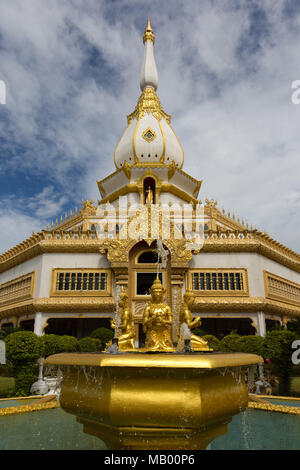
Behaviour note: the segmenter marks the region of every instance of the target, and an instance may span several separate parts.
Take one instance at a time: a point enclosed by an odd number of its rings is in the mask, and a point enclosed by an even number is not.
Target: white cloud
[[[300,78],[298,51],[300,36],[300,10],[292,16],[285,16],[286,1],[236,2],[210,1],[196,2],[175,0],[171,2],[147,1],[142,4],[136,0],[109,2],[95,0],[70,2],[33,0],[12,0],[1,5],[0,30],[0,76],[7,84],[7,110],[10,120],[0,133],[9,136],[10,142],[24,145],[27,151],[24,157],[18,154],[0,163],[1,171],[20,169],[49,176],[52,183],[36,196],[23,196],[28,213],[20,211],[4,214],[7,221],[18,214],[25,234],[27,224],[49,217],[57,218],[64,206],[88,197],[99,198],[96,182],[114,170],[113,151],[126,126],[126,115],[133,111],[139,96],[139,75],[143,53],[142,34],[149,13],[156,36],[155,52],[159,77],[158,94],[165,111],[172,114],[172,125],[185,151],[185,171],[203,180],[200,198],[213,197],[223,206],[262,229],[291,248],[299,251],[300,218],[299,209],[300,138],[299,133],[300,106],[291,104],[291,82]],[[93,47],[98,67],[92,67],[87,58]]]

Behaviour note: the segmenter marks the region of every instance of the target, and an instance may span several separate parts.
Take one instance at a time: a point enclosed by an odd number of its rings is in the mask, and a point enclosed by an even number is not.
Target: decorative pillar
[[[45,320],[43,314],[43,313],[38,312],[35,314],[34,325],[34,333],[39,336],[43,336],[44,334],[44,324]]]
[[[113,271],[114,271],[115,277],[116,286],[120,286],[120,288],[124,287],[127,291],[128,289],[128,267],[124,268],[114,268]],[[128,294],[129,296],[129,291]]]
[[[171,306],[173,314],[173,329],[172,333],[173,341],[176,342],[179,331],[179,312],[180,306],[182,302],[182,294],[183,296],[182,290],[184,282],[184,270],[176,270],[172,269],[171,278]]]
[[[264,336],[266,335],[266,331],[265,316],[263,312],[258,312],[257,316],[258,318],[258,333],[260,336]]]

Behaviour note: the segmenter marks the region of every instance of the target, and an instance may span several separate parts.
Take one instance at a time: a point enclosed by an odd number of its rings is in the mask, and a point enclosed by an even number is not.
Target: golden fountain
[[[99,354],[60,354],[49,357],[45,363],[58,365],[63,373],[63,381],[60,402],[64,410],[77,416],[77,420],[82,423],[84,432],[98,437],[104,441],[109,449],[178,450],[185,449],[205,449],[213,439],[227,432],[227,426],[232,416],[244,410],[248,402],[248,393],[245,381],[245,371],[248,366],[262,362],[262,358],[256,355],[235,353],[229,354],[212,352],[204,340],[193,335],[176,338],[177,350],[173,345],[171,333],[173,321],[172,309],[164,302],[164,289],[157,277],[151,289],[151,300],[145,309],[143,325],[146,336],[145,348],[134,349],[132,315],[128,306],[127,294],[123,291],[120,296],[119,311],[120,323],[118,328],[120,332],[118,340],[119,350],[117,354],[106,352]],[[187,291],[180,311],[179,320],[182,325],[181,332],[195,326],[200,321],[193,319],[190,309],[193,302],[193,292]]]

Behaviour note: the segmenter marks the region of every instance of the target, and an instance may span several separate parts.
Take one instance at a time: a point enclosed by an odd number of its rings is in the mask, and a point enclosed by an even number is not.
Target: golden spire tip
[[[147,28],[146,26],[146,31],[153,31],[151,25],[150,21],[150,17],[148,17]]]
[[[143,38],[143,42],[144,44],[147,40],[151,40],[153,43],[154,45],[155,40],[155,36],[152,29],[150,21],[150,17],[148,17],[147,25],[144,34]]]

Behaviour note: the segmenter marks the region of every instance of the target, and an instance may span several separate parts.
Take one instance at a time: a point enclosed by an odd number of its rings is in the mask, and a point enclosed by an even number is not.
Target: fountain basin
[[[48,357],[45,363],[59,366],[63,374],[63,378],[60,402],[64,410],[77,416],[78,421],[83,424],[84,432],[98,437],[103,440],[110,449],[204,449],[214,438],[227,432],[227,425],[233,416],[246,408],[248,401],[248,393],[244,378],[246,366],[263,362],[261,357],[249,354],[199,353],[186,354],[172,353],[134,353],[108,354],[60,354]]]

